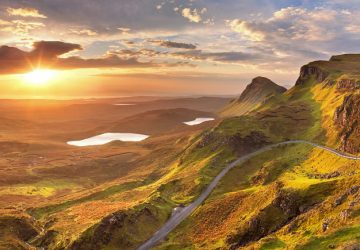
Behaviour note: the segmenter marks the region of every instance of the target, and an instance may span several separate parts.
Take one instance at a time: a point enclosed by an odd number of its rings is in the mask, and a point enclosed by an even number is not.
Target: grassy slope
[[[151,164],[144,159],[143,166],[149,164],[153,167],[139,168],[143,173],[144,180],[129,188],[118,183],[110,185],[88,195],[32,210],[44,223],[50,222],[46,229],[51,233],[34,243],[55,249],[72,245],[76,249],[134,249],[159,228],[171,214],[171,208],[191,202],[221,169],[238,156],[266,144],[291,139],[304,139],[330,145],[336,145],[337,134],[332,131],[331,114],[342,100],[344,94],[337,93],[334,88],[326,88],[321,84],[316,84],[315,78],[310,78],[301,86],[297,86],[280,96],[273,97],[249,115],[226,119],[212,129],[192,138],[188,141],[179,138],[177,150],[172,150],[164,165],[163,158],[169,151],[160,151],[153,155],[157,160]],[[338,221],[339,213],[348,206],[348,201],[334,210],[331,205],[340,194],[360,180],[358,174],[348,176],[360,166],[305,146],[298,145],[276,149],[249,161],[234,169],[225,178],[202,207],[183,223],[159,248],[164,249],[207,248],[228,247],[244,240],[248,247],[267,249],[279,247],[302,247],[305,243],[315,247],[334,238],[340,244],[353,241],[358,237],[358,207],[354,207],[350,216],[345,223]],[[342,176],[326,180],[309,177],[309,174],[330,173],[336,171],[340,171]],[[257,243],[251,242],[257,238],[255,227],[249,227],[249,223],[254,219],[264,226],[264,232]],[[109,225],[112,214],[125,214],[125,219],[115,228]],[[321,232],[322,219],[330,219],[332,227],[326,233]],[[267,140],[257,144],[250,140],[256,133]],[[288,208],[279,206],[288,196],[293,207]],[[103,229],[112,236],[105,239],[97,236]],[[320,204],[307,212],[297,213],[301,205],[304,212],[315,204]],[[300,219],[295,226],[290,226],[289,221]],[[131,180],[139,181],[139,175],[135,176]],[[149,173],[152,177],[149,181],[145,181]],[[288,230],[288,226],[297,232]],[[171,142],[163,147],[170,147]],[[350,196],[349,201],[356,198]]]
[[[33,245],[42,245],[52,249],[68,246],[90,228],[99,223],[108,215],[120,211],[127,211],[136,210],[140,204],[153,200],[158,196],[157,189],[163,182],[170,178],[176,164],[177,155],[182,151],[190,136],[209,125],[205,124],[194,128],[179,129],[168,135],[159,135],[139,145],[135,144],[113,143],[102,147],[76,148],[66,146],[65,139],[61,137],[61,142],[54,142],[54,133],[63,133],[67,135],[73,130],[71,124],[75,118],[80,120],[79,125],[90,123],[81,120],[97,111],[107,107],[107,114],[112,115],[114,109],[120,111],[126,108],[99,103],[85,106],[86,112],[78,111],[84,116],[76,115],[63,110],[71,108],[70,104],[55,104],[54,108],[60,112],[54,112],[53,108],[41,103],[36,108],[20,101],[13,104],[12,100],[4,109],[11,118],[14,113],[14,120],[2,126],[2,139],[0,149],[3,156],[0,160],[0,173],[2,177],[0,183],[0,219],[9,217],[15,220],[24,218],[37,219],[37,229],[38,234],[44,227],[46,233],[37,238]],[[220,98],[189,98],[185,99],[157,101],[135,105],[136,113],[145,110],[158,109],[165,106],[176,108],[180,107],[195,108],[213,112],[225,104],[229,100]],[[27,123],[20,123],[21,128],[27,128],[20,132],[18,127],[10,126],[11,122],[18,124],[18,118],[28,117],[22,113],[12,112],[12,108],[20,111],[24,106],[33,112],[28,112],[34,120],[42,120],[48,123],[31,126]],[[179,109],[180,115],[174,123],[179,123],[200,116],[210,116],[207,112]],[[19,242],[24,245],[23,239],[15,235],[0,236],[0,243],[10,242],[10,238],[14,239],[15,245]],[[20,230],[18,223],[12,223],[9,232],[15,232]],[[165,117],[160,116],[155,122],[166,121],[168,111],[164,111]],[[24,138],[26,143],[13,143],[14,138]],[[64,119],[67,122],[58,122],[55,129],[50,122]],[[128,107],[129,113],[133,112],[132,107]],[[91,105],[95,109],[86,109]],[[39,141],[44,144],[38,147]],[[95,127],[96,122],[90,122]],[[163,210],[161,205],[158,210]],[[85,107],[82,103],[79,107]]]
[[[233,241],[228,238],[238,236],[249,230],[248,225],[255,218],[260,218],[263,227],[267,228],[268,232],[263,239],[256,243],[247,244],[248,249],[255,248],[270,249],[274,244],[283,247],[305,249],[308,245],[315,246],[326,242],[340,245],[349,242],[359,240],[360,230],[356,225],[360,223],[359,212],[359,204],[352,208],[346,220],[340,216],[341,212],[349,208],[349,203],[359,198],[350,195],[339,207],[333,208],[334,201],[351,187],[356,185],[359,181],[359,175],[348,176],[360,167],[360,164],[353,161],[344,160],[325,152],[305,146],[300,145],[276,149],[270,152],[264,153],[256,159],[252,159],[234,169],[224,178],[208,200],[170,236],[168,241],[162,244],[158,249],[182,249],[186,247],[200,249],[215,249],[219,247],[228,248]],[[278,196],[279,189],[296,195],[293,201],[298,203],[298,208],[309,209],[309,211],[293,217],[275,206],[271,205]],[[342,176],[330,179],[319,179],[311,177],[311,174],[325,174],[339,171]],[[332,228],[326,232],[321,232],[322,224],[325,220],[329,220]],[[331,240],[334,234],[338,234],[342,232],[335,242]],[[276,233],[271,233],[274,229]]]
[[[173,168],[173,162],[177,155],[187,143],[187,137],[192,134],[157,137],[137,147],[115,143],[102,147],[101,152],[96,148],[87,149],[87,158],[92,159],[88,167],[82,162],[74,162],[72,169],[66,162],[54,167],[48,164],[41,167],[41,172],[32,170],[32,174],[36,176],[47,176],[47,182],[27,183],[12,186],[11,190],[5,187],[1,189],[4,209],[0,209],[1,217],[10,216],[14,219],[24,216],[29,217],[24,210],[37,219],[37,232],[41,232],[43,226],[46,232],[35,240],[31,241],[33,245],[42,246],[52,249],[56,249],[69,246],[85,232],[92,227],[103,220],[108,215],[116,212],[137,209],[140,204],[152,199],[152,195],[156,196],[156,189],[162,184],[162,178],[167,179]],[[23,241],[16,236],[0,236],[0,242],[6,243],[11,238],[18,239],[13,245]],[[123,156],[123,150],[137,152],[132,161],[128,161],[128,157]],[[10,231],[14,232],[20,230],[15,222]],[[79,171],[73,172],[75,167],[80,167]],[[170,206],[166,205],[158,207],[161,212],[164,206]],[[79,150],[74,150],[72,154],[77,154]],[[98,169],[102,169],[102,173],[97,174]],[[6,205],[7,199],[12,205]],[[162,214],[169,215],[165,210]],[[77,174],[83,175],[78,179]],[[124,163],[127,168],[122,168]],[[107,174],[107,179],[102,177]],[[58,180],[59,176],[63,179]]]
[[[359,219],[359,194],[349,195],[341,205],[334,207],[335,200],[352,187],[359,183],[359,175],[357,171],[360,166],[358,162],[342,159],[338,157],[307,146],[298,145],[274,150],[243,164],[229,173],[205,203],[158,247],[158,249],[210,249],[237,247],[239,242],[244,242],[245,248],[266,249],[288,248],[309,249],[325,249],[331,244],[338,247],[360,241]],[[347,93],[337,91],[335,85],[326,87],[326,83],[318,83],[314,77],[310,77],[300,86],[296,86],[280,97],[272,98],[249,116],[227,119],[215,129],[233,133],[240,131],[259,130],[270,136],[272,141],[291,139],[305,139],[334,147],[338,146],[338,132],[333,120],[333,115],[336,109],[342,102]],[[296,208],[277,207],[278,200],[284,199],[282,192],[292,197],[292,205]],[[338,80],[345,75],[337,71],[333,72],[339,63],[331,63],[329,79]],[[336,171],[340,173],[339,177],[324,179],[315,178],[313,174],[330,174]],[[321,231],[324,220],[330,224],[329,230]],[[340,70],[345,70],[348,78],[350,66],[340,66]],[[262,229],[254,227],[254,221],[260,222]],[[349,207],[350,202],[354,202],[355,206]],[[321,67],[325,67],[321,62]]]
[[[226,119],[210,131],[206,131],[192,140],[177,161],[168,168],[169,172],[153,183],[143,188],[152,188],[152,200],[162,200],[166,204],[161,206],[151,203],[147,205],[152,213],[145,217],[158,223],[150,223],[139,220],[126,225],[108,242],[99,248],[108,248],[112,246],[121,246],[132,249],[139,245],[141,241],[135,240],[137,236],[145,239],[158,229],[170,214],[170,208],[180,204],[186,205],[192,201],[221,169],[238,155],[246,153],[245,151],[237,151],[231,143],[231,138],[236,138],[242,140],[248,136],[252,137],[252,132],[257,132],[265,137],[267,143],[276,142],[291,139],[305,139],[325,144],[327,140],[322,121],[321,103],[317,99],[315,79],[311,78],[302,86],[297,86],[282,96],[274,97],[250,115]],[[179,245],[180,250],[187,246],[201,248],[205,246],[208,248],[229,245],[229,235],[233,235],[233,242],[248,230],[244,225],[253,218],[259,218],[268,228],[269,232],[280,227],[293,216],[285,214],[272,204],[283,191],[297,198],[296,202],[308,206],[325,200],[332,189],[333,182],[313,180],[306,177],[306,173],[298,169],[293,173],[294,166],[303,163],[312,152],[310,147],[299,146],[290,149],[284,148],[276,153],[281,154],[276,161],[267,161],[277,152],[270,152],[262,158],[250,164],[237,175],[228,174],[234,179],[227,183],[228,189],[236,188],[229,192],[225,187],[217,189],[214,193],[218,201],[208,200],[209,207],[205,209],[200,209],[195,213],[196,219],[190,218],[171,236],[169,241],[163,247]],[[80,238],[80,249],[86,249],[88,240],[95,237],[96,231],[88,230]],[[131,234],[126,234],[129,241],[119,240],[122,230],[130,230]],[[250,151],[260,145],[246,145]],[[146,232],[137,235],[142,227],[146,227]],[[237,207],[240,199],[244,201],[244,206]],[[133,208],[126,213],[133,214],[138,208]],[[216,210],[216,216],[212,217],[212,208]],[[276,216],[273,220],[268,220],[269,215]],[[269,242],[270,246],[282,244]],[[284,157],[283,152],[287,152],[288,157]],[[99,228],[104,221],[94,227]],[[236,207],[237,213],[231,214]],[[253,182],[260,179],[260,184]],[[243,228],[238,228],[242,221]],[[192,227],[200,230],[192,231]],[[198,246],[199,238],[202,243]],[[267,162],[262,165],[261,160]],[[246,211],[253,211],[249,215]],[[225,225],[220,228],[218,224]]]

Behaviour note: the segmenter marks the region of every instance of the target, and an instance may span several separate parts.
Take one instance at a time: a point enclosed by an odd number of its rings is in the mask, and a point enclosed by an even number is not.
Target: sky
[[[8,98],[29,97],[62,97],[154,95],[238,95],[253,77],[260,76],[267,77],[279,84],[288,87],[293,86],[302,65],[315,60],[327,60],[334,54],[359,53],[360,32],[360,1],[355,0],[179,0],[12,0],[0,0],[0,97]],[[39,77],[47,78],[38,83]],[[28,74],[36,70],[38,74]]]

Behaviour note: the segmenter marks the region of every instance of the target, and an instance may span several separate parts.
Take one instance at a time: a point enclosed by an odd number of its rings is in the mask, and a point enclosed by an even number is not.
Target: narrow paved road
[[[295,144],[306,144],[323,149],[336,155],[347,159],[356,160],[360,160],[360,157],[354,156],[349,155],[328,147],[319,145],[315,143],[302,140],[293,140],[279,143],[266,146],[265,147],[246,155],[242,156],[232,163],[226,166],[213,180],[202,194],[192,203],[173,215],[163,226],[163,227],[154,234],[151,238],[138,248],[138,250],[146,250],[150,249],[155,246],[158,242],[162,240],[174,229],[200,205],[209,195],[226,173],[233,168],[239,164],[259,154],[277,147],[282,145]]]

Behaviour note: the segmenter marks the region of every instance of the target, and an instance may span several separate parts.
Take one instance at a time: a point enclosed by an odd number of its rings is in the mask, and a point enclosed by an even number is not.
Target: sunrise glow
[[[0,0],[0,249],[123,249],[127,250],[180,249],[335,249],[360,250],[360,0],[35,0]]]
[[[26,84],[29,84],[35,86],[42,86],[47,84],[55,77],[56,73],[56,72],[52,70],[42,69],[37,69],[24,75],[24,80]]]

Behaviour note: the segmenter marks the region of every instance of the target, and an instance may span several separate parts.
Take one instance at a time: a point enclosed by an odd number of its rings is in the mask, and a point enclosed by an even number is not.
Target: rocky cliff
[[[339,135],[340,139],[340,149],[346,152],[356,154],[360,152],[360,126],[359,128],[360,120],[360,94],[350,94],[344,98],[343,104],[336,109],[334,116],[334,120],[336,124],[340,131]]]
[[[328,133],[336,134],[338,148],[345,152],[356,154],[360,152],[360,132],[358,126],[360,119],[360,92],[360,55],[352,54],[345,54],[331,57],[330,61],[317,61],[309,63],[301,68],[299,77],[296,83],[298,89],[309,87],[312,88],[319,83],[322,89],[316,94],[327,97],[316,100],[323,106],[323,114],[332,113],[333,120],[326,115],[322,118],[322,123],[333,123],[334,125]],[[334,108],[330,107],[331,103],[338,103],[338,100],[343,100],[340,105]],[[329,103],[330,106],[324,106],[324,103]]]

